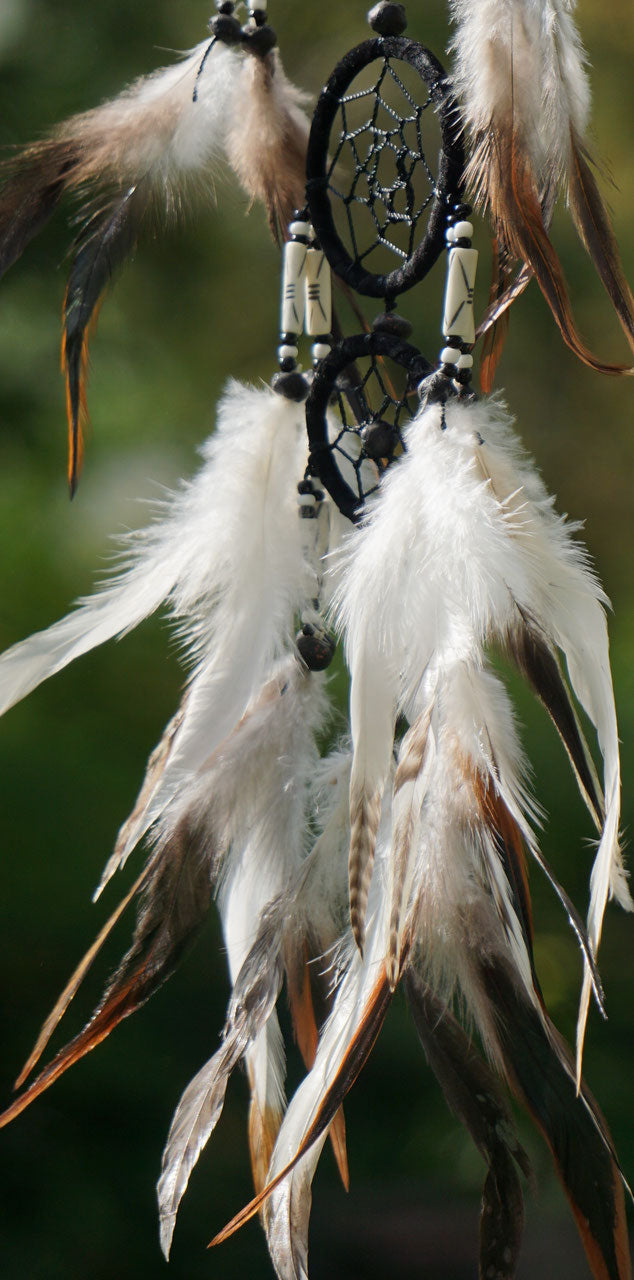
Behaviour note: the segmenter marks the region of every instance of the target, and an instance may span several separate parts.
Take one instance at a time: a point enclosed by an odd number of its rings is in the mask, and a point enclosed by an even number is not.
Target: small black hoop
[[[451,91],[451,82],[435,56],[421,44],[403,37],[373,37],[350,51],[336,67],[321,94],[314,113],[307,153],[307,201],[314,230],[334,272],[352,288],[365,296],[391,298],[411,288],[428,272],[444,248],[447,215],[452,206],[460,202],[464,155],[461,139],[462,124],[458,107]],[[331,134],[338,110],[374,92],[377,104],[365,128],[374,128],[381,100],[379,91],[388,72],[414,108],[414,116],[404,120],[392,132],[403,141],[402,154],[412,163],[409,178],[405,168],[391,191],[398,187],[411,195],[411,175],[417,161],[424,165],[433,190],[425,207],[429,212],[421,244],[413,248],[414,231],[423,211],[412,210],[409,220],[394,211],[394,196],[386,224],[400,220],[411,226],[409,252],[407,256],[381,237],[380,226],[376,244],[391,248],[405,259],[399,267],[386,274],[374,274],[366,269],[361,258],[369,254],[357,255],[354,234],[352,230],[354,257],[348,252],[335,227],[332,200],[338,196],[349,210],[356,198],[353,192],[343,195],[334,188],[331,179],[340,153],[347,142],[355,142],[355,134],[342,134],[338,146],[332,143]],[[441,139],[437,177],[433,179],[420,143],[420,117],[427,104],[432,106],[439,124]],[[391,66],[391,60],[403,61],[419,75],[428,92],[428,103],[417,105]],[[385,71],[379,71],[375,90],[346,96],[352,81],[370,64],[379,59],[383,61]],[[404,142],[403,126],[414,121],[420,148],[419,156]],[[376,180],[376,166],[368,181]],[[375,146],[381,132],[375,130]],[[398,153],[398,147],[391,143],[391,150]],[[355,176],[365,172],[362,165]]]
[[[408,402],[415,393],[420,382],[432,372],[432,367],[416,347],[388,333],[374,331],[344,339],[317,366],[306,402],[306,420],[309,444],[308,472],[319,478],[343,515],[354,522],[360,520],[364,501],[378,486],[382,469],[364,444],[372,427],[382,427],[385,413],[391,413],[392,421],[384,426],[392,433],[394,447],[403,448],[401,424],[412,417]],[[405,393],[400,397],[392,388],[380,364],[383,357],[407,371]],[[378,382],[380,397],[379,409],[371,410],[366,393],[370,376]],[[341,424],[333,439],[328,423],[328,408],[334,402],[340,408]],[[370,370],[363,378],[354,371],[355,362],[370,358]],[[345,409],[345,401],[349,404],[350,422]],[[343,466],[349,478],[342,474]]]

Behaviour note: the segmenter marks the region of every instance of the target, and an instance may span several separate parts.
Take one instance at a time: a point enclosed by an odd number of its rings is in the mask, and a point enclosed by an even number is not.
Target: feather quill
[[[611,298],[629,342],[634,350],[634,299],[626,281],[606,209],[584,152],[590,97],[583,50],[572,12],[574,6],[563,0],[487,0],[452,0],[451,8],[456,27],[453,48],[455,56],[455,81],[472,144],[466,179],[477,200],[490,212],[500,247],[506,255],[522,261],[535,276],[567,345],[585,363],[605,373],[626,372],[623,366],[606,364],[593,356],[576,331],[561,267],[548,235],[554,205],[561,189],[569,194],[571,210],[582,239]],[[512,284],[493,307],[497,319],[519,290]],[[490,387],[490,369],[484,373]]]

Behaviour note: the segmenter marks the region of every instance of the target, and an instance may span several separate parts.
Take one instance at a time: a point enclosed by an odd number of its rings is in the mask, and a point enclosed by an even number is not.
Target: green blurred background
[[[84,477],[72,506],[66,497],[64,395],[58,370],[59,322],[69,230],[63,211],[7,277],[0,291],[0,649],[52,621],[107,568],[112,536],[147,519],[146,501],[196,467],[196,448],[213,425],[213,405],[227,376],[268,379],[274,367],[279,263],[259,208],[245,216],[245,201],[232,178],[218,182],[218,207],[143,245],[108,297],[93,344],[89,395],[92,421]],[[132,805],[147,755],[178,700],[181,676],[166,626],[153,620],[124,641],[85,659],[10,713],[0,727],[2,1099],[10,1098],[11,1085],[54,998],[116,900],[117,887],[95,908],[89,899],[120,822]],[[158,1248],[153,1189],[169,1119],[183,1087],[216,1045],[228,991],[216,921],[207,932],[167,988],[0,1137],[0,1269],[5,1280],[142,1279],[168,1274]],[[347,1107],[352,1189],[347,1199],[339,1190],[328,1151],[316,1176],[311,1271],[316,1280],[420,1276],[453,1280],[474,1276],[482,1163],[445,1108],[420,1052],[404,1004],[399,1000]],[[516,306],[499,377],[560,508],[586,523],[586,537],[614,606],[612,652],[623,749],[625,831],[632,827],[634,681],[632,382],[602,378],[580,367],[562,344],[535,287]],[[12,145],[34,138],[62,116],[90,106],[204,37],[209,8],[198,0],[158,0],[145,6],[117,0],[0,0],[0,141]],[[272,1274],[257,1224],[212,1255],[203,1246],[249,1195],[245,1082],[231,1083],[226,1113],[194,1176],[177,1227],[170,1273],[174,1280]],[[592,61],[596,147],[617,185],[608,193],[630,280],[634,275],[634,150],[632,146],[634,15],[630,0],[581,0],[578,19]],[[612,1127],[626,1175],[634,1179],[634,1110],[632,1106],[633,921],[610,907],[601,957],[610,1022],[591,1016],[586,1073]],[[580,908],[585,911],[591,830],[546,716],[514,686],[539,797],[548,813],[543,848]],[[290,77],[314,93],[342,51],[365,36],[364,3],[270,1]],[[539,1188],[528,1196],[528,1227],[520,1276],[579,1277],[588,1273],[544,1144],[521,1122]],[[552,1016],[572,1036],[581,967],[562,914],[534,871],[538,967]],[[561,210],[553,232],[571,284],[577,318],[591,345],[609,359],[627,358],[618,323]],[[442,269],[404,305],[425,352],[436,352]],[[449,35],[443,0],[409,0],[410,30],[442,56]],[[68,1017],[68,1034],[89,1014],[106,972],[126,946],[129,923],[124,922]]]

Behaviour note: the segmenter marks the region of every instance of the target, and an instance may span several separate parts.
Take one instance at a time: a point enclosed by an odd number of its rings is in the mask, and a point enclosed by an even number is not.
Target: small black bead
[[[232,14],[235,8],[235,5],[232,0],[218,0],[217,4],[216,6],[219,14],[224,15],[228,15]]]
[[[399,3],[392,3],[387,0],[382,0],[370,10],[367,16],[367,20],[374,31],[383,36],[397,36],[402,34],[407,26],[407,19],[404,5]]]
[[[408,319],[393,312],[379,314],[374,320],[372,324],[373,331],[378,332],[385,332],[406,340],[412,334],[412,325]]]
[[[265,10],[258,8],[252,8],[250,12],[251,17],[257,26],[263,26],[266,22],[267,14]]]
[[[454,216],[452,220],[459,221],[469,217],[472,212],[472,206],[467,203],[459,203],[454,206]]]
[[[394,451],[397,441],[397,433],[394,425],[380,418],[370,426],[364,429],[361,434],[365,454],[374,461],[378,461],[382,459],[390,459]]]
[[[308,625],[303,628],[296,638],[296,644],[299,655],[307,668],[311,671],[324,671],[330,664],[334,656],[336,644],[333,638],[325,633],[318,634]]]
[[[299,495],[306,495],[308,494],[313,495],[313,483],[311,479],[306,479],[298,482],[297,490]]]
[[[309,386],[304,376],[296,370],[282,371],[274,375],[271,382],[272,389],[278,394],[289,400],[299,403],[303,402],[308,394]]]
[[[218,40],[228,45],[236,44],[242,42],[242,30],[238,21],[234,17],[224,14],[220,14],[210,20],[209,27],[210,32]]]
[[[263,58],[277,45],[277,36],[273,29],[267,25],[253,27],[247,26],[242,29],[242,40],[245,47],[248,51],[258,57]]]

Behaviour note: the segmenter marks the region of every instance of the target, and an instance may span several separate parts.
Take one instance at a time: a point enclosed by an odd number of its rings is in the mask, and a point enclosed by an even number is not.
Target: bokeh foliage
[[[90,395],[92,422],[85,475],[72,507],[66,498],[63,388],[58,370],[58,334],[69,227],[62,213],[3,282],[0,294],[0,648],[53,621],[106,568],[111,536],[147,518],[138,498],[150,499],[196,466],[196,447],[213,425],[213,405],[226,378],[267,379],[274,368],[279,263],[259,209],[250,212],[231,177],[218,179],[218,207],[144,244],[107,299],[94,343]],[[181,677],[175,647],[161,622],[151,621],[123,642],[89,657],[10,713],[0,726],[2,1074],[4,1099],[55,996],[116,898],[92,908],[88,901],[119,824],[134,799],[146,756],[178,699]],[[166,990],[0,1137],[2,1274],[39,1280],[132,1280],[164,1274],[156,1236],[153,1184],[169,1119],[181,1089],[216,1045],[228,988],[214,922]],[[447,1279],[473,1275],[481,1162],[448,1114],[424,1063],[405,1009],[399,1001],[347,1108],[353,1189],[347,1201],[339,1194],[327,1154],[316,1180],[314,1277],[435,1276]],[[623,753],[625,830],[632,828],[634,765],[634,610],[632,580],[634,442],[631,380],[610,381],[581,368],[564,348],[535,287],[516,307],[499,378],[518,414],[520,430],[565,511],[586,521],[586,537],[616,609],[611,630]],[[136,5],[124,0],[0,0],[0,140],[10,146],[31,139],[67,113],[88,107],[204,36],[207,8],[197,0]],[[244,1081],[232,1083],[227,1111],[192,1181],[175,1239],[172,1279],[271,1273],[262,1240],[255,1225],[217,1254],[205,1254],[204,1244],[249,1194]],[[593,66],[597,149],[617,183],[609,195],[630,278],[634,277],[633,14],[629,0],[580,0],[579,20]],[[602,957],[609,1025],[592,1016],[586,1059],[588,1079],[604,1107],[628,1175],[634,1178],[634,1120],[631,1101],[632,921],[609,908]],[[591,831],[555,737],[539,708],[517,687],[517,703],[546,819],[543,848],[581,908],[585,905]],[[313,94],[342,51],[364,36],[364,4],[269,0],[288,72]],[[537,1175],[522,1275],[579,1276],[585,1267],[544,1147],[525,1130]],[[572,1036],[580,966],[565,920],[534,872],[538,962],[548,1004],[562,1029]],[[582,330],[597,350],[613,358],[627,357],[619,327],[562,210],[554,228]],[[403,304],[428,355],[437,349],[439,276]],[[410,30],[441,55],[449,37],[444,2],[409,0]],[[125,923],[69,1016],[69,1032],[89,1012],[104,973],[127,943]]]

